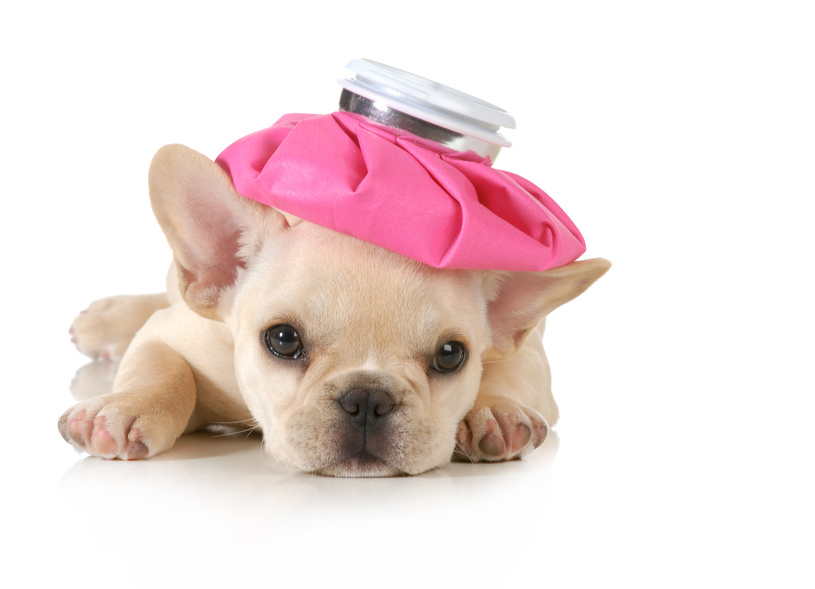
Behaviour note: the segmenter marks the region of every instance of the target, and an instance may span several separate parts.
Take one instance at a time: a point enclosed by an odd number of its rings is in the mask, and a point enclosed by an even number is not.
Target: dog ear
[[[504,358],[512,355],[523,345],[528,335],[546,315],[558,307],[578,296],[605,273],[612,265],[602,257],[573,263],[543,272],[517,272],[488,276],[488,280],[495,281],[489,288],[494,293],[488,303],[488,319],[492,332],[493,347],[487,352],[487,360]]]
[[[258,207],[269,210],[263,215],[272,215],[281,227],[286,224],[284,218],[272,208],[259,205],[237,194],[229,176],[222,168],[202,154],[182,145],[168,145],[159,150],[151,163],[149,175],[150,196],[154,213],[173,250],[181,294],[190,307],[203,316],[212,319],[218,319],[218,304],[225,290],[235,282],[240,268],[245,266],[245,261],[241,256],[241,236],[253,223]]]

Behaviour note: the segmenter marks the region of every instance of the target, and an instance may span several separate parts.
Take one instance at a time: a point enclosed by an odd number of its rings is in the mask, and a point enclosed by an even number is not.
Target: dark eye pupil
[[[276,355],[289,358],[297,356],[300,351],[302,346],[300,337],[296,329],[290,325],[285,324],[281,324],[268,328],[265,334],[265,341],[268,348]]]
[[[433,363],[433,367],[440,372],[451,372],[460,368],[463,364],[466,357],[466,353],[463,345],[457,342],[447,342],[441,346],[434,359]]]

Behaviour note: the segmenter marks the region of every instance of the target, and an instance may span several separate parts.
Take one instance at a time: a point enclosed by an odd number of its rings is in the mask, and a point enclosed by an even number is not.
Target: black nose
[[[381,419],[393,410],[395,403],[389,394],[381,389],[355,388],[349,390],[340,397],[339,401],[342,408],[350,417],[352,424],[357,428],[363,430],[373,428],[383,420]]]

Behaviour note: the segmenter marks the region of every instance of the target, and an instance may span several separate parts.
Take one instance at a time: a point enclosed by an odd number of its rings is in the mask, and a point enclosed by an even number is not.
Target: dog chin
[[[390,465],[383,460],[364,451],[360,453],[327,466],[313,471],[314,473],[322,476],[343,477],[383,477],[406,476],[406,473]]]

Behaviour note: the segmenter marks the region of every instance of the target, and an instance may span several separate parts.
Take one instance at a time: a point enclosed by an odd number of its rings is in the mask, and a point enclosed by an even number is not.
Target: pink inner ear
[[[151,166],[150,180],[153,208],[174,252],[178,269],[179,286],[186,301],[193,308],[209,317],[217,304],[222,290],[234,283],[240,267],[244,267],[244,263],[239,257],[241,234],[250,215],[248,202],[237,194],[228,175],[216,164],[204,156],[186,147],[177,145],[164,147],[157,153]]]
[[[180,260],[180,277],[186,296],[192,299],[187,302],[210,308],[216,305],[220,291],[232,285],[236,280],[239,268],[245,268],[245,262],[238,257],[240,231],[234,230],[228,233],[224,231],[211,231],[201,228],[201,234],[182,245],[184,260]],[[212,235],[218,232],[222,235]]]
[[[529,332],[537,326],[542,319],[555,309],[578,296],[609,269],[610,263],[606,260],[598,258],[573,263],[543,272],[520,272],[510,274],[500,286],[497,298],[489,304],[488,317],[493,333],[494,345],[499,352],[505,352],[522,344]]]
[[[527,293],[526,298],[520,290],[531,290],[529,289],[517,289],[502,293],[498,298],[489,305],[488,318],[492,331],[494,347],[504,354],[512,354],[522,345],[530,330],[534,328],[542,318],[530,297],[532,293]]]

